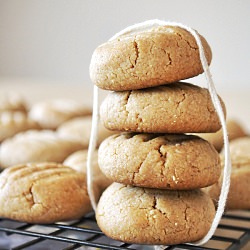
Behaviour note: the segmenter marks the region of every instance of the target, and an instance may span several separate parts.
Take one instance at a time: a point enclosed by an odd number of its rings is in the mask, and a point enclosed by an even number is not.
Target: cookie
[[[78,142],[65,139],[59,137],[55,132],[48,130],[36,131],[38,130],[30,130],[23,132],[19,133],[3,142],[0,147],[0,167],[3,168],[22,163],[33,162],[43,162],[48,161],[62,163],[65,159],[67,157],[74,152],[82,149],[82,145]]]
[[[97,150],[94,154],[92,164],[94,176],[93,174],[93,184],[95,191],[95,198],[99,198],[101,194],[112,182],[112,181],[105,176],[101,171],[98,164],[98,157]],[[87,150],[82,150],[75,152],[66,158],[64,162],[63,161],[63,165],[68,166],[72,168],[77,171],[85,174],[86,177],[87,173],[87,162],[88,150],[86,149]]]
[[[250,201],[249,197],[250,189],[250,155],[249,151],[250,147],[250,137],[243,137],[235,139],[230,142],[230,153],[232,165],[231,179],[228,197],[227,198],[226,209],[250,209]],[[222,174],[221,177],[217,183],[211,186],[204,189],[211,197],[215,202],[217,204],[219,197],[221,188],[222,180]],[[222,162],[223,164],[223,151],[221,154]]]
[[[65,122],[62,124],[57,128],[57,132],[60,137],[78,141],[79,142],[83,145],[83,148],[87,148],[89,144],[91,131],[92,122],[92,118],[91,116],[87,116],[85,117],[78,117]],[[97,141],[97,146],[106,138],[116,132],[109,130],[104,127],[102,123],[99,123]]]
[[[10,93],[4,96],[0,100],[0,112],[7,111],[17,111],[24,112],[24,113],[28,112],[28,106],[26,102],[22,97],[21,95],[14,93]]]
[[[0,196],[0,217],[31,223],[52,223],[60,221],[65,221],[79,218],[91,211],[91,204],[87,192],[85,176],[68,167],[54,163],[28,163],[20,165],[13,166],[3,171],[0,176],[0,187],[1,191]]]
[[[155,188],[178,190],[189,190],[208,186],[213,184],[219,180],[221,170],[219,154],[210,143],[196,136],[181,134],[177,135],[165,134],[147,134],[123,133],[121,134],[112,136],[103,141],[99,149],[99,165],[104,174],[109,178],[116,182],[137,186]]]
[[[11,137],[19,132],[25,131],[31,129],[38,129],[40,128],[38,124],[27,117],[26,113],[18,111],[3,111],[5,112],[0,112],[0,142],[1,142],[7,138]]]
[[[177,83],[140,90],[113,92],[109,93],[102,103],[100,109],[100,117],[105,127],[112,130],[153,133],[184,133],[215,132],[221,128],[220,122],[211,100],[208,90],[188,83],[179,82]],[[222,100],[221,101],[225,114],[225,106]]]
[[[113,239],[129,243],[146,244],[159,244],[166,245],[177,244],[196,241],[204,237],[210,228],[215,213],[215,209],[212,201],[209,196],[204,193],[200,190],[184,191],[176,191],[153,189],[149,189],[122,185],[124,184],[113,183],[105,190],[100,199],[97,207],[96,216],[97,222],[100,228],[105,234]]]
[[[138,89],[146,88],[174,82],[193,77],[203,72],[203,69],[200,60],[198,47],[193,36],[188,32],[182,28],[169,26],[159,26],[148,29],[121,36],[112,41],[109,41],[96,48],[92,56],[90,64],[90,75],[92,82],[102,89],[118,91]],[[205,38],[200,36],[208,63],[210,64],[212,57],[212,52]]]
[[[67,99],[53,99],[55,100],[46,101],[37,103],[32,106],[31,107],[29,114],[30,118],[35,121],[38,122],[41,127],[45,129],[55,129],[64,122],[70,119],[81,116],[90,115],[92,112],[91,108],[82,104],[79,103],[73,100]]]
[[[247,136],[247,133],[244,128],[239,122],[239,121],[233,119],[229,119],[226,121],[228,136],[229,141],[233,140],[234,139]],[[221,128],[220,130],[215,133],[203,133],[197,134],[198,136],[203,138],[213,144],[217,151],[220,152],[223,147],[224,144],[223,139],[223,133]]]

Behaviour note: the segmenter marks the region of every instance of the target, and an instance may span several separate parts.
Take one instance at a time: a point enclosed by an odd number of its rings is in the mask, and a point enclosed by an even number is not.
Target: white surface
[[[91,86],[88,70],[90,60],[93,50],[100,44],[107,40],[116,33],[127,26],[150,19],[159,19],[180,22],[196,29],[207,39],[213,50],[213,57],[211,70],[219,92],[227,90],[250,90],[250,82],[248,74],[248,70],[250,63],[249,49],[250,39],[250,1],[246,0],[239,1],[231,0],[212,1],[189,0],[178,0],[174,1],[162,0],[128,0],[124,1],[110,0],[97,0],[93,1],[83,0],[45,0],[41,1],[37,0],[0,0],[0,77],[24,77],[69,83],[80,83]],[[202,82],[204,78],[199,78],[198,83]]]

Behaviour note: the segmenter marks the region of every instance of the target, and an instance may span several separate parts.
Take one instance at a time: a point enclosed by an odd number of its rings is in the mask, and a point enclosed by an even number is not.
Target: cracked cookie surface
[[[170,84],[162,86],[139,90],[115,92],[111,92],[103,101],[100,108],[100,117],[105,127],[112,130],[153,133],[183,133],[216,132],[222,127],[210,97],[208,90],[189,83],[179,82],[178,83]],[[220,101],[225,114],[225,106],[222,100]]]
[[[199,51],[195,40],[191,34],[182,28],[166,26],[152,28],[148,30],[139,31],[132,34],[123,35],[112,41],[100,45],[93,53],[90,65],[90,75],[92,82],[102,89],[119,91],[145,88],[174,82],[193,77],[203,72],[202,66],[200,62]],[[206,40],[200,36],[209,65],[212,58],[212,52]]]
[[[76,219],[91,211],[91,206],[86,187],[85,175],[79,173],[68,167],[54,163],[26,163],[28,164],[16,165],[4,170],[0,176],[0,187],[1,191],[0,196],[0,216],[7,218],[30,223],[51,223],[61,221]]]
[[[208,186],[217,182],[220,176],[221,170],[219,154],[210,143],[196,136],[181,134],[177,135],[165,134],[147,134],[124,133],[112,136],[103,141],[99,149],[98,155],[99,165],[102,171],[107,177],[116,182],[137,186],[155,188],[178,190],[189,190]]]
[[[165,245],[196,241],[204,237],[211,225],[215,213],[215,209],[212,200],[206,194],[199,190],[187,191],[174,191],[154,189],[148,189],[122,185],[124,184],[112,183],[104,192],[97,206],[96,216],[97,222],[102,231],[108,236],[114,239],[130,243],[147,244],[163,244]]]

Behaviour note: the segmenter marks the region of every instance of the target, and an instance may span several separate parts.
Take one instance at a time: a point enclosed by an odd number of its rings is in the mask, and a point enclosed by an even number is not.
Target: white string
[[[155,19],[154,20],[150,20],[130,26],[121,31],[113,36],[110,40],[113,40],[122,35],[127,34],[141,30],[149,27],[158,26],[162,26],[166,25],[171,26],[176,26],[184,29],[193,35],[196,41],[197,45],[199,49],[199,54],[201,62],[206,78],[209,92],[215,109],[217,113],[222,127],[223,135],[225,160],[223,173],[223,177],[221,191],[218,203],[218,207],[213,221],[211,226],[208,232],[203,239],[189,244],[196,245],[201,245],[207,242],[213,235],[219,223],[224,212],[226,202],[230,184],[231,166],[229,147],[229,142],[228,140],[226,123],[222,107],[217,94],[212,78],[204,51],[204,49],[199,36],[196,31],[189,27],[179,23],[162,21]],[[97,132],[98,116],[98,89],[95,85],[94,92],[93,121],[89,148],[88,161],[87,160],[88,188],[90,199],[95,210],[96,204],[93,193],[92,184],[91,185],[92,180],[91,159],[92,159],[94,150],[96,146],[96,140]],[[159,249],[161,248],[159,245]]]
[[[94,153],[96,149],[98,132],[99,112],[99,95],[98,88],[95,84],[94,86],[93,93],[93,102],[92,121],[91,132],[89,144],[87,160],[87,189],[91,203],[91,204],[95,212],[96,210],[96,205],[97,207],[96,200],[93,185],[93,169],[92,165],[93,161]]]

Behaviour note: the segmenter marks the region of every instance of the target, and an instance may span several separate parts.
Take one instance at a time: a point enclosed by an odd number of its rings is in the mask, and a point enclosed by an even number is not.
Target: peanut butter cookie
[[[200,60],[198,47],[194,38],[189,32],[179,27],[165,26],[158,26],[146,30],[135,32],[131,34],[123,35],[111,41],[109,41],[97,47],[92,56],[90,67],[90,75],[92,82],[102,89],[118,91],[146,88],[174,82],[193,77],[203,72],[203,69]],[[206,40],[200,36],[209,65],[212,58],[212,52]]]
[[[181,134],[177,135],[163,134],[146,134],[125,133],[112,136],[103,141],[99,149],[99,165],[104,174],[115,182],[137,186],[155,188],[178,190],[189,190],[208,186],[213,184],[219,180],[221,170],[219,154],[211,144],[204,140],[196,136]]]
[[[111,92],[103,101],[100,108],[100,116],[105,127],[111,130],[153,133],[185,133],[214,132],[218,131],[221,127],[220,121],[212,103],[208,90],[188,83],[180,82],[157,87],[139,90],[115,92]],[[225,106],[222,100],[221,101],[225,114]]]
[[[122,185],[124,184],[113,183],[106,189],[101,197],[97,207],[96,216],[97,222],[102,231],[111,238],[129,243],[148,244],[159,244],[168,245],[196,241],[204,237],[210,228],[215,213],[215,209],[212,201],[209,196],[204,193],[199,189],[190,191],[176,191],[153,189],[149,189]]]
[[[0,196],[0,217],[2,217],[30,223],[53,223],[55,222],[76,219],[91,211],[91,204],[87,192],[85,176],[68,167],[54,163],[28,163],[21,165],[13,166],[3,171],[0,176],[0,187],[1,191]]]

